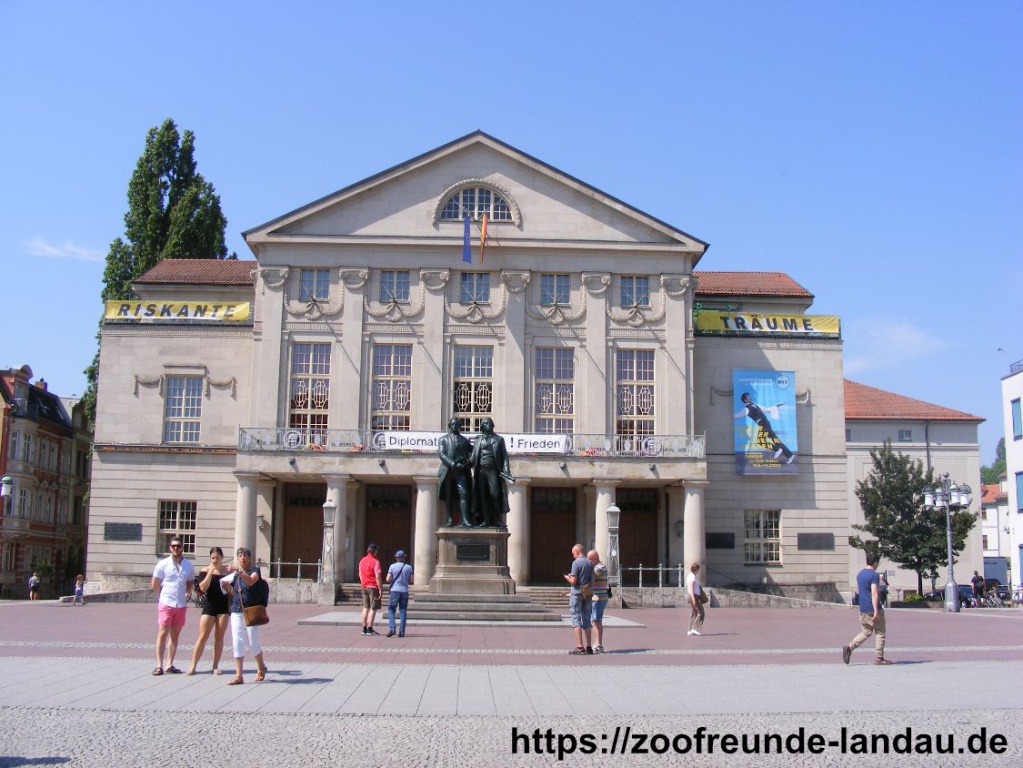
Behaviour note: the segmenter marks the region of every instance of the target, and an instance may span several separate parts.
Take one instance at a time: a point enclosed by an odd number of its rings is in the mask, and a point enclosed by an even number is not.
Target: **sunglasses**
[[[173,544],[169,545],[171,549],[181,549],[183,545],[179,544]]]

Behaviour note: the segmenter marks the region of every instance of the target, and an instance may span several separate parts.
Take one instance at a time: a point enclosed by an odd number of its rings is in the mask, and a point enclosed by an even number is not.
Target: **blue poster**
[[[735,370],[733,374],[734,414],[734,446],[737,475],[786,475],[798,473],[797,456],[798,449],[794,371],[769,371]]]

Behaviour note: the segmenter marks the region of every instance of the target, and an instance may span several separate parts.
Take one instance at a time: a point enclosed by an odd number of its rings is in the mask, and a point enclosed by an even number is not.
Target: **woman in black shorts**
[[[222,591],[219,582],[228,572],[223,563],[223,553],[220,547],[213,547],[210,551],[210,564],[197,577],[197,590],[205,599],[199,625],[199,634],[193,653],[191,665],[186,674],[194,676],[199,661],[211,632],[215,629],[214,642],[213,674],[220,675],[219,665],[224,645],[224,639],[229,622],[229,603],[227,595]]]

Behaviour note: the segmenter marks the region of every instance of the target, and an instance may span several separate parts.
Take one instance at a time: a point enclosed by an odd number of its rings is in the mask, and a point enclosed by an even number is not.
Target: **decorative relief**
[[[357,291],[363,288],[369,277],[369,273],[368,269],[362,268],[340,268],[339,275],[341,281],[346,290]]]
[[[224,388],[229,387],[231,388],[231,397],[236,398],[236,380],[235,376],[223,381],[218,381],[214,380],[207,374],[205,377],[204,396],[209,397],[210,393],[210,387]]]
[[[686,294],[692,282],[689,276],[671,275],[661,275],[660,283],[664,292],[671,298],[677,298]]]
[[[527,305],[526,312],[534,320],[545,320],[552,325],[560,325],[566,322],[577,321],[585,316],[587,304],[587,291],[580,291],[580,304],[578,308],[555,305],[548,307],[540,305]]]
[[[487,311],[488,304],[483,304],[476,302],[466,305],[467,309],[462,309],[462,305],[453,305],[445,295],[445,310],[450,317],[458,321],[464,321],[474,324],[493,321],[499,318],[506,311],[508,288],[502,280],[500,287],[499,305],[492,311]]]
[[[584,342],[586,337],[585,329],[581,327],[573,328],[563,328],[553,327],[549,326],[527,326],[526,330],[527,334],[534,337],[557,338],[566,338],[577,339]]]
[[[499,325],[495,326],[456,325],[452,324],[445,329],[445,332],[449,337],[462,334],[477,336],[491,336],[502,340],[506,334],[505,328]]]
[[[654,329],[609,329],[608,336],[608,340],[653,340],[663,344],[666,340],[666,331]]]
[[[594,296],[599,296],[605,294],[611,283],[611,279],[609,273],[582,273],[582,283],[588,293]]]
[[[420,269],[420,280],[425,287],[432,292],[440,291],[448,284],[450,277],[450,270],[444,269]]]
[[[500,277],[503,283],[511,293],[518,293],[522,292],[528,287],[531,277],[531,272],[528,270],[502,270]]]
[[[423,311],[425,303],[425,290],[421,285],[418,292],[418,302],[414,308],[411,304],[393,299],[385,304],[381,304],[377,302],[371,302],[368,298],[364,298],[364,310],[370,316],[376,319],[383,319],[393,323],[403,321],[418,316]]]
[[[408,323],[382,324],[383,323],[364,323],[362,330],[364,336],[376,334],[385,334],[389,336],[408,336],[418,338],[423,336],[424,328],[421,323],[412,324]]]
[[[134,377],[134,394],[137,398],[139,394],[139,387],[144,386],[148,387],[158,385],[158,392],[162,397],[164,390],[165,375],[161,375],[150,378],[143,377],[136,374]]]
[[[269,267],[258,269],[258,273],[264,287],[268,287],[272,290],[277,290],[283,287],[286,283],[289,273],[289,267]]]

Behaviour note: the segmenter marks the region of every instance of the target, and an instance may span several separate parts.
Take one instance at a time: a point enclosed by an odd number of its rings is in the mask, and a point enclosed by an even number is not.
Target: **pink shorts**
[[[185,622],[187,609],[184,607],[177,608],[161,603],[158,610],[158,625],[172,627],[185,627]]]

